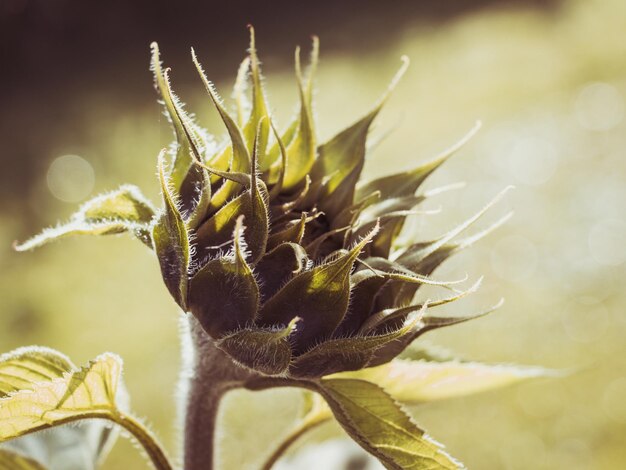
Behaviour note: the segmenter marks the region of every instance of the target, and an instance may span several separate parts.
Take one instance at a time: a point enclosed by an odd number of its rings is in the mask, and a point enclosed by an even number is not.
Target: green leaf
[[[36,460],[25,457],[18,453],[10,451],[6,449],[0,449],[0,470],[46,470],[46,468],[38,462]]]
[[[117,438],[119,434],[119,427],[114,427],[102,420],[89,420],[69,425],[59,426],[44,432],[33,433],[2,443],[2,447],[32,459],[53,469],[70,469],[95,470],[100,467]]]
[[[199,321],[203,328],[211,337],[216,339],[234,331],[244,328],[254,321],[259,305],[259,289],[251,269],[246,260],[242,249],[243,233],[242,216],[237,219],[233,235],[234,239],[232,253],[210,261],[199,270],[191,279],[189,286],[189,294],[188,301],[189,309]],[[228,301],[223,297],[227,295]]]
[[[296,316],[302,318],[302,326],[294,334],[297,351],[301,352],[307,349],[316,342],[331,335],[346,313],[350,292],[350,273],[357,257],[363,248],[375,234],[375,229],[351,250],[335,260],[299,274],[292,279],[262,306],[259,316],[260,324],[267,326],[286,323]]]
[[[110,354],[102,354],[86,367],[74,372],[64,374],[61,378],[45,381],[31,382],[27,386],[0,399],[0,442],[32,432],[85,418],[104,417],[111,419],[118,413],[115,400],[121,372],[121,361],[117,356]],[[50,375],[57,370],[55,365],[51,370]]]
[[[32,347],[19,349],[0,357],[0,366],[2,381],[2,390],[9,390],[6,394],[0,395],[0,443],[35,432],[83,420],[100,419],[111,421],[124,427],[135,436],[145,449],[158,470],[171,470],[171,466],[160,446],[152,434],[133,418],[125,414],[118,405],[117,401],[121,384],[122,360],[117,356],[108,352],[99,356],[84,367],[77,370],[65,356],[47,348]]]
[[[359,200],[376,191],[380,191],[382,200],[392,198],[409,196],[414,195],[417,190],[427,177],[431,174],[448,159],[464,146],[478,131],[482,125],[478,121],[473,128],[457,143],[432,160],[411,170],[378,178],[373,180],[359,185],[356,192],[356,199]]]
[[[66,356],[54,350],[43,347],[23,347],[0,356],[0,399],[20,390],[31,389],[35,383],[62,378],[65,373],[72,371],[75,367]]]
[[[177,196],[172,193],[170,182],[166,176],[164,168],[164,150],[158,157],[158,173],[164,205],[164,209],[153,228],[152,234],[154,246],[160,265],[163,279],[171,295],[182,308],[186,310],[186,302],[189,264],[190,264],[190,244],[188,230],[179,209]]]
[[[79,466],[87,468],[93,466],[104,458],[117,437],[117,429],[103,425],[102,422],[93,421],[83,423],[76,427],[62,427],[45,434],[39,433],[22,437],[3,444],[23,455],[37,458],[40,462],[47,463],[54,461],[74,462]],[[43,347],[24,347],[0,356],[0,399],[22,390],[34,390],[37,383],[60,379],[77,369],[66,356],[54,350]],[[0,458],[0,469],[2,469],[2,458]]]
[[[469,395],[513,384],[530,379],[554,375],[554,373],[543,368],[506,365],[491,365],[478,363],[453,361],[440,362],[415,361],[403,359],[396,359],[388,363],[377,367],[351,372],[337,374],[332,377],[348,378],[366,380],[377,384],[396,399],[406,404],[417,404]]]
[[[141,193],[139,189],[131,185],[125,185],[114,191],[100,195],[83,204],[78,211],[72,215],[69,222],[52,228],[48,228],[38,235],[20,244],[15,245],[16,251],[24,251],[33,249],[62,238],[75,235],[105,235],[131,232],[147,245],[151,246],[149,227],[155,212],[152,205]]]
[[[447,470],[464,468],[461,464],[446,453],[441,445],[425,434],[395,400],[377,385],[363,380],[349,379],[325,379],[320,382],[319,391],[326,400],[337,420],[348,434],[362,447],[380,460],[388,469],[401,470],[413,469],[418,470]]]
[[[287,370],[291,360],[291,349],[289,337],[296,328],[297,318],[294,318],[286,327],[275,329],[248,328],[236,331],[221,338],[215,344],[230,355],[233,360],[243,366],[267,375],[278,375]]]

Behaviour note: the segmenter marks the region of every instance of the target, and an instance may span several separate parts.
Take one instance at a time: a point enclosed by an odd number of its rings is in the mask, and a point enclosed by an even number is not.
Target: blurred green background
[[[322,139],[370,109],[406,54],[413,64],[377,123],[374,136],[392,131],[371,156],[364,173],[373,176],[411,167],[453,144],[480,118],[484,127],[475,139],[428,182],[428,188],[465,180],[467,187],[432,199],[430,208],[443,207],[441,214],[415,219],[410,233],[428,239],[473,213],[504,186],[514,184],[517,189],[487,217],[493,220],[512,207],[517,213],[512,221],[470,250],[453,258],[436,273],[439,278],[486,275],[481,292],[449,308],[455,314],[471,313],[506,298],[506,305],[490,317],[431,334],[426,340],[448,347],[464,357],[488,362],[533,364],[573,371],[566,378],[540,380],[499,391],[415,409],[417,420],[471,469],[620,469],[626,466],[626,162],[626,3],[622,0],[392,2],[274,2],[270,7],[248,2],[132,2],[106,2],[3,0],[0,5],[0,29],[3,59],[0,123],[0,266],[0,352],[33,343],[58,348],[80,364],[107,350],[125,358],[125,377],[137,415],[145,417],[173,453],[177,450],[174,400],[179,363],[178,310],[165,291],[152,253],[128,237],[67,240],[32,253],[15,254],[10,244],[69,216],[80,201],[125,182],[139,185],[149,197],[158,202],[155,168],[157,151],[169,143],[172,135],[156,101],[148,66],[150,41],[159,40],[165,63],[172,66],[173,86],[208,128],[219,136],[224,132],[191,65],[188,49],[192,44],[224,98],[229,97],[235,72],[247,46],[246,22],[254,23],[269,94],[279,124],[285,125],[298,100],[290,62],[295,44],[307,46],[312,33],[320,34],[322,53],[317,84],[316,119]],[[297,411],[297,396],[288,391],[258,394],[259,406],[252,406],[244,393],[228,400],[229,422],[222,434],[224,469],[253,469]],[[148,468],[131,444],[122,439],[106,463],[106,469]]]

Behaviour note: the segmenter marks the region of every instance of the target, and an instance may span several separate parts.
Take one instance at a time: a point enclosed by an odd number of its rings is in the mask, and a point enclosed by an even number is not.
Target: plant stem
[[[116,413],[113,421],[122,426],[134,436],[142,446],[148,455],[156,470],[172,470],[172,466],[155,436],[144,426],[132,417],[121,413]]]
[[[283,454],[301,437],[309,431],[330,420],[330,417],[325,417],[321,419],[304,419],[281,443],[273,452],[263,465],[261,470],[270,470]]]
[[[230,390],[241,387],[244,382],[255,375],[237,365],[224,353],[215,346],[213,341],[204,331],[192,315],[187,315],[188,324],[184,335],[188,336],[190,350],[184,351],[183,360],[187,363],[181,379],[187,392],[183,418],[184,434],[183,454],[184,470],[213,470],[215,466],[215,437],[219,406],[224,394]]]

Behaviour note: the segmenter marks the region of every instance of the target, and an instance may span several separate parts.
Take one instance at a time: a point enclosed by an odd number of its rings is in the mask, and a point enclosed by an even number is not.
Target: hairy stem
[[[173,468],[166,455],[156,438],[147,428],[130,416],[119,413],[115,415],[114,421],[125,428],[135,437],[145,450],[156,470],[171,470]]]
[[[215,438],[219,406],[224,394],[230,390],[241,387],[245,381],[250,379],[254,374],[234,364],[228,356],[216,347],[211,339],[200,326],[192,315],[186,317],[187,324],[184,332],[187,349],[183,348],[186,369],[181,378],[182,388],[186,393],[183,414],[184,435],[183,450],[184,470],[214,470],[216,465]]]

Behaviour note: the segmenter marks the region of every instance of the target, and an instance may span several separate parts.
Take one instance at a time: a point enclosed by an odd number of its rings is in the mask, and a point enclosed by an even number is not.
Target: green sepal
[[[447,160],[465,145],[477,132],[481,126],[479,121],[461,140],[432,160],[407,171],[378,178],[358,185],[356,192],[356,200],[361,199],[376,191],[380,191],[382,200],[392,198],[410,196],[414,194],[425,180],[429,176]]]
[[[296,328],[297,318],[294,318],[285,328],[271,329],[249,328],[239,330],[222,337],[216,342],[217,346],[231,356],[235,362],[258,373],[269,375],[278,375],[286,372],[291,360],[291,347],[289,337]]]
[[[241,194],[224,205],[197,230],[196,237],[197,248],[200,252],[221,246],[229,240],[238,218],[243,215],[248,227],[246,239],[247,248],[251,254],[251,263],[256,263],[266,252],[268,238],[269,224],[267,202],[269,198],[265,184],[261,179],[257,178],[256,171],[252,171],[249,178],[250,182],[249,188]],[[256,168],[256,150],[253,154],[253,167]],[[229,180],[223,184],[231,183],[238,184]]]
[[[226,128],[230,138],[232,151],[231,160],[229,166],[232,171],[243,173],[250,173],[253,168],[250,153],[246,147],[244,135],[235,121],[229,114],[224,107],[212,83],[208,81],[202,67],[198,61],[194,51],[192,48],[192,58],[194,63],[206,89]],[[221,207],[240,189],[239,185],[231,181],[225,181],[213,195],[210,204],[209,210],[212,212],[216,211]]]
[[[418,304],[402,307],[388,308],[368,316],[362,324],[358,333],[367,334],[376,331],[384,331],[389,328],[393,328],[399,322],[403,322],[406,317],[413,312],[422,309],[425,304]],[[455,295],[441,299],[428,302],[428,307],[431,308],[447,304],[458,300],[478,290],[482,281],[482,277],[469,288],[463,291],[457,291]]]
[[[144,243],[152,247],[149,225],[154,217],[155,211],[152,205],[141,193],[137,187],[130,185],[123,185],[117,190],[102,194],[84,203],[77,212],[72,215],[69,222],[58,226],[45,229],[39,234],[20,244],[13,245],[16,251],[25,251],[34,249],[56,240],[75,235],[108,235],[128,232],[132,233]]]
[[[291,280],[262,306],[259,316],[260,324],[269,326],[277,324],[284,324],[295,316],[302,318],[302,325],[295,334],[297,351],[301,352],[307,349],[321,339],[329,337],[343,318],[347,309],[350,293],[350,273],[356,259],[363,248],[375,234],[375,229],[351,250],[333,261],[317,266],[310,270],[300,273]]]
[[[408,67],[408,59],[403,58],[403,65],[392,81],[386,92],[371,112],[351,126],[341,132],[318,148],[318,157],[313,168],[312,177],[315,182],[329,176],[322,190],[319,201],[319,209],[327,213],[331,220],[347,206],[353,205],[355,198],[355,187],[358,181],[365,162],[366,142],[370,126],[376,117],[395,86]]]
[[[281,138],[272,121],[270,121],[272,131],[279,149],[279,157],[278,168],[276,172],[274,172],[275,176],[273,179],[271,171],[267,176],[267,180],[272,184],[269,194],[271,199],[278,198],[283,188],[287,162],[287,151],[282,138]]]
[[[368,365],[372,367],[386,363],[400,354],[416,339],[427,332],[433,330],[462,323],[486,316],[499,308],[504,303],[502,298],[497,304],[480,313],[466,316],[443,317],[428,315],[422,317],[418,328],[394,342],[386,345],[376,351]],[[411,317],[412,312],[407,319]]]
[[[440,444],[432,440],[412,419],[393,398],[377,385],[367,381],[354,379],[325,379],[320,381],[318,390],[327,402],[338,422],[353,440],[378,459],[387,469],[398,470],[456,470],[464,468],[462,464],[448,455]]]
[[[180,212],[177,197],[172,191],[170,183],[164,169],[164,150],[158,156],[158,173],[164,205],[163,211],[156,221],[152,230],[154,249],[160,264],[163,280],[170,293],[177,303],[185,310],[188,278],[188,271],[190,263],[190,238],[187,226]]]
[[[201,136],[192,120],[184,110],[182,104],[171,89],[169,71],[165,70],[164,75],[166,87],[173,114],[172,119],[175,125],[178,142],[178,151],[171,174],[170,172],[169,178],[179,196],[181,208],[181,213],[186,213],[187,225],[194,230],[205,217],[210,204],[211,196],[211,185],[210,178],[205,168],[202,168],[202,149],[204,145],[201,140]],[[178,170],[176,168],[176,163],[184,153],[184,161],[190,160],[190,163],[181,183],[177,186],[172,180]]]
[[[306,176],[311,170],[316,160],[316,140],[311,107],[311,96],[307,95],[300,68],[300,50],[298,47],[295,54],[296,74],[300,99],[300,112],[296,131],[286,148],[287,154],[287,160],[283,185],[284,190],[288,192],[299,186]]]
[[[306,252],[300,245],[293,243],[284,243],[265,254],[255,266],[255,272],[258,278],[263,280],[261,287],[262,300],[269,299],[289,280],[294,276],[303,271],[307,266],[308,260]]]
[[[262,81],[259,62],[256,49],[254,28],[249,25],[250,37],[250,46],[249,50],[252,85],[252,106],[249,118],[243,128],[243,134],[250,153],[256,146],[258,153],[258,158],[259,168],[261,172],[266,171],[272,163],[268,160],[267,151],[270,129],[269,112]]]
[[[163,70],[161,66],[158,44],[154,41],[151,45],[152,54],[151,65],[157,90],[162,99],[167,112],[167,116],[175,132],[177,143],[176,153],[169,177],[174,189],[180,194],[185,207],[189,207],[196,197],[191,193],[195,192],[197,180],[202,176],[197,173],[197,169],[193,170],[194,152],[193,146],[197,147],[195,151],[201,152],[206,146],[200,129],[184,111],[181,102],[171,89],[170,80],[167,69]],[[201,158],[199,153],[197,158]]]
[[[283,243],[295,243],[300,244],[304,236],[306,225],[309,222],[315,219],[320,213],[310,216],[306,212],[302,212],[299,220],[293,220],[286,223],[278,230],[271,234],[268,239],[268,251],[278,246]]]
[[[415,272],[428,276],[449,257],[481,239],[510,219],[512,212],[508,213],[486,228],[476,234],[455,242],[451,241],[456,237],[470,227],[504,196],[506,192],[513,187],[508,186],[477,213],[442,236],[432,241],[416,243],[408,247],[397,257],[396,262]],[[416,292],[412,286],[404,285],[400,286],[396,285],[380,299],[381,309],[395,305],[410,302]]]
[[[305,202],[310,195],[311,185],[311,178],[307,175],[299,188],[292,194],[288,196],[282,196],[276,200],[272,201],[271,212],[272,220],[276,222],[280,221],[282,217],[288,216],[290,212],[299,208],[307,205]]]
[[[404,325],[397,329],[383,334],[371,335],[358,335],[342,338],[331,339],[320,343],[297,357],[293,360],[289,370],[290,376],[302,378],[311,378],[320,377],[338,372],[358,370],[368,366],[376,351],[391,343],[398,341],[405,337],[410,336],[420,327],[424,308],[421,312],[415,312],[405,320]]]
[[[217,339],[228,333],[241,329],[254,322],[258,308],[260,295],[258,286],[251,268],[247,262],[244,255],[242,245],[244,237],[242,221],[243,217],[239,216],[236,221],[233,236],[234,240],[232,253],[207,262],[190,280],[188,300],[189,311],[196,317],[203,328],[212,338]],[[228,295],[228,302],[219,301],[220,295]]]
[[[374,192],[364,199],[343,209],[331,222],[331,228],[335,229],[340,227],[349,226],[351,227],[355,224],[363,210],[380,200],[380,192]]]
[[[417,275],[397,264],[381,258],[367,258],[367,267],[353,274],[351,278],[352,288],[350,303],[347,314],[335,333],[336,336],[344,336],[358,332],[371,315],[375,307],[377,298],[382,288],[391,281],[419,286],[423,284],[448,287],[461,281],[439,281],[426,277]],[[376,269],[373,265],[383,269]]]

